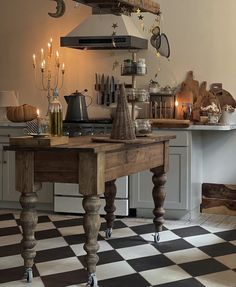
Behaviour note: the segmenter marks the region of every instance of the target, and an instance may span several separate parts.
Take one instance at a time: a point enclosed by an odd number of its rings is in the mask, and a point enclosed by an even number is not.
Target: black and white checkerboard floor
[[[152,220],[126,218],[116,220],[112,238],[108,240],[104,240],[104,232],[105,224],[103,219],[100,233],[98,238],[100,246],[99,255],[100,259],[96,269],[100,287],[126,287],[130,286],[143,287],[157,286],[162,287],[236,287],[236,229],[232,228],[192,225],[166,224],[159,243],[154,245],[152,235],[153,229]],[[84,237],[81,217],[57,215],[41,215],[37,226],[36,237],[38,242],[34,270],[34,278],[32,284],[27,284],[22,280],[23,262],[20,254],[20,247],[21,233],[19,225],[19,215],[10,213],[0,214],[0,287],[11,287],[29,286],[38,287],[86,286],[87,274],[84,268],[84,258],[85,252],[83,248]]]

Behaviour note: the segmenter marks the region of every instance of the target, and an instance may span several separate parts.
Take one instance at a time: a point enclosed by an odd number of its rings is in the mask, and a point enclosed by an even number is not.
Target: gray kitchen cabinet
[[[12,123],[8,124],[0,125],[0,208],[20,208],[19,199],[20,194],[15,189],[15,152],[9,151],[4,151],[3,146],[9,144],[9,138],[15,136],[22,136],[24,133],[25,124],[14,124]],[[42,190],[38,191],[38,196],[39,208],[42,209],[52,210],[53,206],[53,185],[48,183],[42,185]]]
[[[166,216],[173,218],[180,218],[187,215],[193,216],[193,212],[199,212],[200,203],[201,177],[201,173],[202,169],[201,164],[201,138],[198,132],[193,133],[190,131],[179,131],[175,130],[171,131],[162,130],[154,131],[160,134],[176,134],[176,139],[170,141],[169,166],[169,170],[167,174],[167,181],[165,185],[166,197],[164,207],[166,211]],[[150,171],[146,171],[130,176],[130,186],[131,208],[135,208],[138,216],[151,216],[153,208],[152,190],[153,186],[151,180],[152,174]]]

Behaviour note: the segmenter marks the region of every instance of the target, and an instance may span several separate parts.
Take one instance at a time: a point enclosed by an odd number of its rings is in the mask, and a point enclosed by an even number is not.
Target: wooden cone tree
[[[131,117],[125,92],[125,89],[124,84],[120,84],[119,87],[120,91],[120,95],[118,97],[117,107],[115,117],[113,121],[111,136],[111,139],[126,140],[132,140],[136,138],[135,134],[135,130],[133,122],[131,119]]]

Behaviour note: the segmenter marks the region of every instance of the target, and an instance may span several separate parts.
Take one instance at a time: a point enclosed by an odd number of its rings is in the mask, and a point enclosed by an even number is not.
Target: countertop
[[[223,125],[190,125],[189,127],[185,128],[157,128],[157,129],[180,130],[187,130],[208,131],[224,131],[235,130],[236,128],[236,124],[232,125],[225,125],[221,124]]]

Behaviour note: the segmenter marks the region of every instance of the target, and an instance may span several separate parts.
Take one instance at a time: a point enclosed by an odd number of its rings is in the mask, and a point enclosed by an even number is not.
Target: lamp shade
[[[15,91],[0,91],[0,107],[1,107],[18,106],[19,104],[18,98]]]

